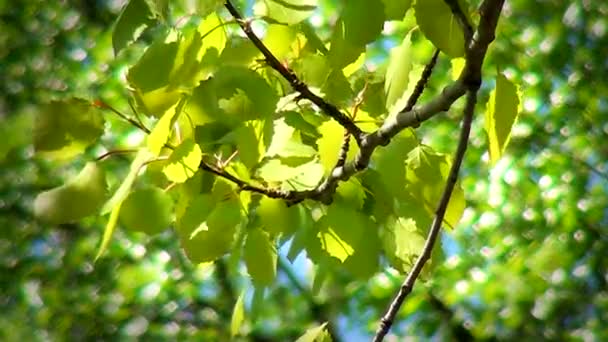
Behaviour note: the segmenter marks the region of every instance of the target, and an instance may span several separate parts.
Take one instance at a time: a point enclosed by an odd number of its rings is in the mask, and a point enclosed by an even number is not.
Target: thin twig
[[[249,39],[263,55],[267,64],[282,75],[288,81],[292,88],[301,94],[301,97],[308,99],[317,106],[324,112],[343,126],[355,139],[359,144],[365,133],[347,116],[343,113],[335,106],[312,92],[305,83],[300,80],[294,72],[278,60],[253,31],[249,20],[244,19],[231,2],[227,0],[224,5],[237,22],[243,31]]]
[[[411,292],[416,281],[426,262],[430,259],[433,248],[439,234],[449,201],[458,178],[458,174],[468,145],[469,136],[477,97],[477,89],[473,90],[469,90],[467,94],[462,127],[458,145],[446,184],[441,198],[435,213],[435,217],[426,240],[422,251],[404,282],[401,286],[397,295],[391,303],[387,312],[381,320],[380,325],[373,341],[376,342],[382,341],[392,325],[397,314],[406,297]]]
[[[96,158],[96,161],[101,161],[104,159],[113,155],[122,154],[134,153],[138,152],[138,149],[119,149],[115,150],[112,150],[105,153]]]
[[[467,17],[461,8],[458,0],[443,0],[450,8],[453,14],[456,18],[458,20],[459,24],[463,30],[465,42],[465,46],[467,46],[473,36],[473,30],[472,26]]]
[[[415,105],[425,89],[429,79],[436,64],[440,50],[436,49],[432,56],[430,60],[426,65],[417,83],[404,108],[401,112],[407,112],[412,110]]]

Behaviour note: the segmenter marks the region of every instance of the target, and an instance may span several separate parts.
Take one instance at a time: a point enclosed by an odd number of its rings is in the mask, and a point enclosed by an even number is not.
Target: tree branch
[[[374,339],[375,342],[382,341],[384,337],[388,332],[402,304],[407,296],[411,292],[416,281],[426,262],[430,259],[433,248],[439,234],[445,213],[455,185],[457,181],[458,175],[463,158],[467,148],[471,125],[475,106],[477,98],[477,89],[468,91],[465,105],[463,123],[460,137],[458,145],[445,188],[435,213],[435,217],[424,245],[422,252],[416,261],[404,282],[401,286],[397,295],[392,302],[385,316],[381,319],[380,326]]]
[[[301,94],[303,98],[308,99],[317,106],[324,112],[343,126],[355,139],[359,143],[365,133],[347,116],[343,113],[335,106],[312,92],[305,83],[300,80],[294,72],[278,60],[253,31],[249,21],[244,19],[231,2],[227,0],[224,5],[237,22],[248,38],[264,56],[266,63],[279,73],[288,81],[292,88]]]

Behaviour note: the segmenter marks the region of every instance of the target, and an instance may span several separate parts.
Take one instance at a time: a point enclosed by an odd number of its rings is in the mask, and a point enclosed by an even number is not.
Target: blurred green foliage
[[[454,230],[444,233],[442,247],[448,258],[425,285],[419,284],[402,309],[391,334],[425,339],[552,340],[608,340],[608,259],[604,258],[608,245],[608,146],[604,143],[608,135],[608,87],[608,5],[600,1],[513,1],[508,1],[485,69],[488,75],[498,66],[523,89],[523,111],[514,129],[506,156],[491,168],[481,114],[476,121],[461,177],[467,201],[465,216]],[[34,195],[74,176],[85,161],[67,164],[32,157],[31,125],[36,107],[66,95],[103,100],[121,108],[128,108],[123,81],[125,64],[142,52],[129,48],[114,59],[110,31],[123,2],[119,1],[23,1],[16,5],[5,0],[0,3],[0,228],[0,340],[52,340],[127,339],[229,340],[232,306],[250,281],[241,267],[228,259],[213,265],[192,265],[180,251],[176,236],[169,231],[151,238],[118,230],[105,257],[92,264],[102,231],[99,220],[92,218],[78,225],[47,226],[36,221],[31,213]],[[390,268],[366,282],[354,281],[340,272],[331,275],[315,297],[310,293],[309,264],[299,258],[295,266],[280,262],[279,279],[267,293],[255,323],[246,323],[241,332],[250,340],[293,340],[311,325],[330,320],[333,332],[345,340],[368,339],[402,279]],[[449,114],[431,120],[419,129],[425,143],[447,154],[454,150],[460,112],[457,105]],[[403,32],[384,29],[387,37],[368,48],[374,61],[384,59],[389,48],[398,45]],[[441,60],[431,81],[429,92],[437,91],[449,77],[449,63]],[[326,12],[317,15],[320,36],[335,10],[334,1],[321,1]],[[102,137],[108,143],[137,138],[126,125],[114,135]],[[120,173],[129,162],[118,155],[107,162]],[[184,14],[196,9],[189,1],[172,4]],[[415,58],[423,62],[433,50],[421,48]],[[245,297],[248,310],[259,294],[248,293]],[[94,148],[87,151],[87,157],[95,157],[104,152]],[[487,97],[493,85],[484,83],[481,95]]]

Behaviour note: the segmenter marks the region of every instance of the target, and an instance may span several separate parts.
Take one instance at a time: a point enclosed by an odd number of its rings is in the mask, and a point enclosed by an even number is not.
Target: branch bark
[[[401,286],[397,295],[391,303],[387,312],[381,320],[379,328],[373,341],[377,342],[382,341],[392,325],[399,309],[407,296],[411,292],[416,281],[426,262],[430,259],[433,248],[439,234],[445,213],[455,185],[457,181],[458,175],[462,161],[468,145],[468,140],[475,106],[477,97],[477,89],[468,91],[467,96],[461,133],[458,145],[445,188],[435,213],[435,217],[432,224],[424,245],[422,252],[413,266],[409,274]]]
[[[435,213],[435,216],[427,237],[422,251],[382,319],[373,341],[377,342],[382,341],[390,329],[398,312],[406,298],[411,292],[416,281],[425,264],[431,256],[432,250],[438,237],[451,195],[457,180],[460,167],[468,145],[468,141],[476,103],[478,90],[481,85],[481,68],[489,44],[494,40],[496,27],[505,0],[485,0],[480,7],[480,24],[475,34],[467,44],[465,67],[457,81],[444,89],[442,96],[431,101],[417,112],[415,110],[399,113],[394,121],[380,129],[379,140],[383,134],[389,138],[400,131],[399,127],[408,125],[421,119],[427,119],[434,109],[451,105],[450,99],[461,96],[460,92],[465,91],[467,95],[465,105],[461,133],[458,145],[445,188]]]
[[[253,31],[249,21],[244,19],[231,2],[227,0],[224,5],[237,22],[248,38],[264,56],[266,63],[279,73],[288,81],[292,88],[301,94],[303,98],[306,98],[316,105],[324,112],[343,126],[355,139],[359,143],[363,137],[364,133],[348,116],[343,113],[335,106],[312,92],[305,83],[300,80],[294,72],[278,60]]]

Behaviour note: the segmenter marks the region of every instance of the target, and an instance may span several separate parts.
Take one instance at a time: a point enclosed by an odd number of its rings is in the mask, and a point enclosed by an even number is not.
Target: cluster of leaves
[[[78,155],[113,129],[105,124],[105,115],[113,112],[147,134],[143,146],[137,146],[130,170],[110,196],[102,159],[87,163],[78,176],[62,186],[40,194],[33,205],[37,216],[51,223],[69,223],[97,213],[109,216],[98,256],[105,250],[118,223],[127,229],[155,234],[173,226],[187,255],[195,263],[213,262],[229,253],[231,265],[243,259],[261,300],[264,288],[274,283],[276,274],[277,246],[291,242],[287,255],[291,261],[304,250],[317,267],[313,288],[319,289],[325,277],[338,266],[360,279],[367,279],[384,266],[382,259],[401,272],[407,272],[421,251],[451,165],[450,157],[422,144],[412,129],[401,130],[387,146],[376,149],[365,170],[328,188],[329,200],[319,200],[318,193],[347,162],[356,161],[362,150],[362,136],[379,131],[404,110],[415,84],[412,70],[417,68],[412,45],[431,42],[451,59],[455,69],[462,64],[466,35],[450,7],[441,0],[417,2],[413,5],[396,1],[350,1],[343,3],[329,37],[319,37],[307,21],[318,4],[313,0],[291,2],[257,1],[253,12],[264,19],[264,39],[257,39],[250,21],[235,15],[236,8],[227,1],[230,16],[221,9],[222,1],[203,1],[198,11],[179,28],[169,25],[169,9],[165,1],[130,0],[114,27],[113,44],[115,54],[130,48],[144,29],[155,30],[156,35],[126,76],[132,100],[133,115],[125,115],[106,102],[75,99],[51,102],[41,111],[35,123],[34,140],[36,152],[45,157],[65,159]],[[485,113],[492,162],[498,160],[506,147],[518,109],[519,97],[516,87],[499,73]],[[371,71],[366,64],[366,46],[380,38],[385,21],[401,20],[406,32],[401,43],[391,51],[386,67]],[[445,219],[447,226],[455,227],[465,207],[464,192],[458,187],[452,196]],[[420,34],[429,41],[415,42],[411,36]],[[121,147],[112,147],[108,155],[126,151]],[[242,28],[248,34],[246,39],[236,33]],[[472,21],[464,5],[465,20]],[[440,14],[446,21],[433,20]]]

